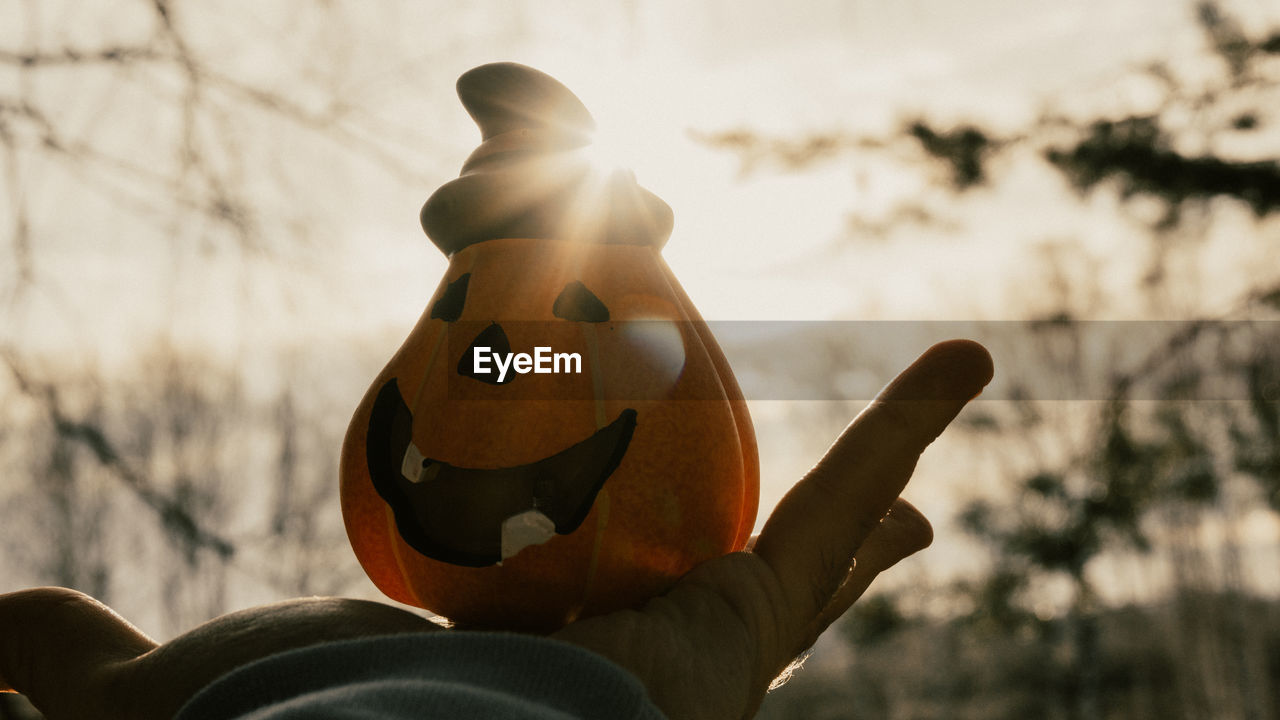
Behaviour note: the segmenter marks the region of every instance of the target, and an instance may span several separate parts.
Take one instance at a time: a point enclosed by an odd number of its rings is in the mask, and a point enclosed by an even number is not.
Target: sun
[[[601,128],[593,137],[591,144],[583,149],[583,156],[590,165],[593,175],[606,180],[620,172],[625,173],[634,179],[634,171],[639,147],[637,142],[628,142],[619,134]]]

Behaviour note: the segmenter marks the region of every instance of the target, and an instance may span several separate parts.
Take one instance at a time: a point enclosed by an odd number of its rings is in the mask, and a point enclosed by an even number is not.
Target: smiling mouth
[[[458,466],[423,456],[412,441],[412,413],[403,400],[395,378],[382,386],[372,408],[366,443],[368,469],[376,492],[392,509],[399,534],[411,548],[435,560],[470,567],[497,565],[526,547],[575,531],[587,516],[599,491],[623,459],[636,426],[636,410],[627,409],[587,438],[553,455],[523,465],[489,469]]]

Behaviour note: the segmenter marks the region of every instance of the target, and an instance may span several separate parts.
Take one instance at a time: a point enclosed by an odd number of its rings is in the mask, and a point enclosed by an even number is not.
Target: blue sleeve
[[[390,635],[330,643],[280,653],[236,669],[204,688],[181,709],[175,720],[363,720],[509,718],[516,720],[569,720],[603,718],[622,720],[664,720],[639,681],[616,664],[580,647],[550,639],[512,634],[444,631],[432,633]]]

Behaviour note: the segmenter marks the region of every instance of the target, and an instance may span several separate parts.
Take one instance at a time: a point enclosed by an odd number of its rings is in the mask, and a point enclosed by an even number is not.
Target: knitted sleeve
[[[645,688],[634,676],[603,657],[579,647],[551,639],[513,634],[444,631],[432,633],[390,635],[330,643],[279,653],[234,670],[205,687],[183,707],[175,720],[362,720],[508,718],[515,720],[569,720],[603,718],[622,720],[663,720],[664,716],[648,698]]]

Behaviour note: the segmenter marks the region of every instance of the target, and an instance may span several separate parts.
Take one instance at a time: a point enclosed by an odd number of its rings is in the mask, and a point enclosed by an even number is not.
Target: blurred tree
[[[1096,271],[1069,280],[1055,258],[1049,270],[1057,302],[1034,315],[1017,341],[1039,352],[1021,366],[997,368],[1013,390],[1010,402],[984,411],[968,428],[1034,465],[1013,475],[1011,489],[973,501],[957,515],[959,526],[990,548],[991,566],[986,577],[956,584],[965,616],[929,630],[950,659],[943,672],[963,674],[964,642],[986,643],[985,664],[1017,657],[1002,641],[1032,653],[999,671],[1003,707],[988,693],[973,693],[974,677],[931,690],[938,698],[984,695],[985,717],[1132,717],[1113,713],[1117,692],[1147,692],[1146,717],[1267,718],[1280,711],[1269,683],[1280,671],[1264,635],[1253,634],[1276,610],[1247,600],[1238,524],[1261,507],[1280,510],[1280,262],[1233,281],[1234,305],[1178,322],[1121,325],[1075,321],[1100,310],[1097,292],[1080,287],[1096,280]],[[1280,257],[1280,146],[1274,142],[1280,117],[1280,29],[1251,36],[1215,3],[1196,5],[1196,16],[1217,73],[1211,80],[1183,75],[1169,63],[1154,63],[1137,73],[1160,87],[1163,95],[1155,110],[1104,117],[1049,112],[1021,131],[1003,132],[971,123],[942,128],[922,117],[906,121],[894,137],[872,138],[831,134],[800,140],[774,140],[741,130],[701,138],[740,156],[744,173],[772,164],[793,172],[840,154],[854,160],[886,154],[910,172],[922,167],[940,193],[904,197],[879,234],[898,238],[983,199],[977,191],[1000,192],[1015,158],[1038,157],[1042,168],[1057,174],[1084,204],[1100,194],[1117,198],[1116,209],[1145,230],[1148,263],[1135,287],[1154,317],[1184,317],[1198,310],[1197,289],[1215,281],[1177,263],[1187,244],[1204,244],[1218,219],[1243,206],[1253,216],[1252,233],[1237,242],[1271,245],[1270,258]],[[1128,620],[1172,632],[1173,647],[1155,647],[1153,637],[1131,638],[1132,646],[1119,647],[1103,628],[1113,623],[1098,584],[1117,581],[1097,574],[1097,560],[1136,554],[1166,559],[1173,570],[1171,620],[1137,611]],[[1084,441],[1063,453],[1065,428],[1046,424],[1037,394],[1059,373],[1078,378],[1098,377],[1097,352],[1108,353],[1101,393],[1078,398],[1102,401]],[[856,663],[851,675],[864,674],[885,644],[901,651],[908,633],[925,631],[925,619],[902,614],[892,596],[881,596],[851,613],[843,630],[869,661]],[[949,706],[920,714],[882,701],[870,716],[964,717],[975,709]],[[1154,330],[1161,338],[1144,346],[1136,337]],[[1220,539],[1206,543],[1209,528],[1225,528]],[[1161,700],[1173,683],[1176,709]],[[877,224],[869,221],[850,224],[858,233]]]
[[[0,61],[0,158],[7,262],[0,263],[5,382],[25,399],[0,407],[0,456],[9,475],[32,481],[2,486],[12,512],[0,532],[25,576],[71,585],[129,605],[165,606],[174,587],[187,588],[164,625],[180,629],[224,607],[229,574],[259,590],[252,601],[286,594],[342,592],[357,577],[328,498],[337,436],[327,408],[303,407],[315,378],[256,397],[205,359],[162,348],[143,377],[106,381],[89,358],[77,373],[17,346],[18,318],[36,293],[51,297],[79,280],[57,261],[59,247],[81,252],[91,243],[141,244],[175,259],[193,256],[185,277],[201,274],[209,256],[264,258],[323,238],[347,185],[321,198],[309,175],[323,166],[337,179],[363,163],[423,186],[425,133],[386,122],[354,102],[350,22],[362,15],[395,17],[389,8],[332,1],[298,7],[242,2],[234,26],[269,38],[255,45],[234,33],[209,33],[226,5],[162,0],[129,0],[86,10],[67,0],[19,0],[8,7]],[[1129,363],[1110,381],[1086,442],[1066,454],[1051,409],[1034,401],[1038,372],[1027,361],[1024,399],[962,418],[977,436],[1026,452],[1037,466],[1019,472],[1011,496],[996,495],[963,511],[963,523],[993,551],[990,573],[949,590],[966,617],[946,623],[919,612],[909,596],[885,596],[862,605],[846,630],[859,639],[854,707],[870,717],[1269,717],[1280,705],[1267,680],[1280,675],[1276,609],[1243,596],[1234,539],[1208,546],[1205,525],[1232,526],[1258,502],[1280,512],[1280,365],[1273,320],[1280,307],[1280,269],[1260,263],[1232,287],[1235,304],[1170,331],[1157,352]],[[706,142],[739,154],[743,174],[774,166],[800,172],[824,161],[873,157],[929,179],[928,190],[849,222],[852,239],[956,229],[965,203],[1010,183],[1008,162],[1030,156],[1081,199],[1117,198],[1117,211],[1142,227],[1148,261],[1139,286],[1153,317],[1185,317],[1200,294],[1176,260],[1236,207],[1252,216],[1245,241],[1276,245],[1277,169],[1274,147],[1280,31],[1250,34],[1212,3],[1196,9],[1217,74],[1203,82],[1164,62],[1137,73],[1161,90],[1158,104],[1108,115],[1049,112],[1019,131],[912,117],[888,138],[836,133],[778,140],[746,131],[701,134]],[[1081,371],[1091,330],[1072,322],[1100,309],[1100,294],[1077,286],[1098,264],[1070,273],[1071,249],[1060,240],[1042,278],[1055,293],[1047,308],[1024,303],[1045,368]],[[1120,611],[1102,607],[1091,571],[1107,556],[1135,551],[1165,556],[1178,571],[1170,597]],[[807,717],[846,715],[847,696],[813,700]],[[102,233],[119,214],[142,219],[128,238]],[[80,226],[59,206],[95,207]],[[1218,405],[1184,400],[1205,395],[1248,402]],[[157,586],[143,584],[163,558],[167,574]],[[268,7],[286,8],[278,22],[261,20]],[[849,357],[831,349],[830,365],[849,365]],[[1150,398],[1184,398],[1182,403],[1149,406]],[[40,187],[73,188],[55,198]],[[245,49],[272,46],[270,59]]]
[[[350,593],[364,576],[348,550],[333,485],[341,430],[320,411],[298,412],[291,388],[276,398],[250,399],[235,372],[161,345],[142,359],[138,376],[105,383],[94,373],[53,372],[57,384],[28,368],[10,365],[23,393],[19,403],[31,411],[27,421],[13,424],[9,441],[28,450],[6,454],[3,470],[12,479],[1,505],[13,520],[5,525],[7,571],[90,592],[163,635],[188,629],[193,623],[245,604],[244,596],[268,598]]]
[[[140,0],[97,6],[27,0],[7,9],[7,19],[17,23],[19,42],[0,49],[0,70],[7,81],[0,89],[0,154],[11,221],[7,236],[9,294],[51,279],[40,263],[49,243],[46,218],[36,216],[42,197],[30,191],[38,178],[69,178],[81,204],[101,198],[165,233],[166,243],[258,255],[269,254],[282,245],[306,244],[325,233],[311,206],[295,202],[299,193],[319,191],[307,183],[311,169],[290,162],[290,154],[303,144],[313,152],[331,152],[335,161],[367,161],[405,181],[423,181],[418,165],[405,159],[420,156],[421,139],[372,116],[344,93],[352,69],[341,61],[352,54],[344,3],[326,3],[283,17],[294,34],[287,42],[275,35],[268,74],[234,52],[250,48],[252,33],[277,33],[275,12],[243,7],[237,33],[210,33],[208,27],[231,8],[170,0]],[[67,103],[67,94],[84,95],[79,103]]]
[[[309,358],[258,353],[251,369],[232,367],[224,354],[183,345],[191,324],[177,303],[205,273],[226,272],[217,299],[243,292],[240,313],[262,316],[261,297],[249,291],[259,270],[307,272],[307,249],[327,239],[361,168],[423,188],[431,143],[418,128],[385,121],[360,102],[364,74],[351,23],[368,13],[394,19],[392,4],[327,2],[311,6],[140,0],[98,4],[47,0],[15,0],[3,9],[0,38],[0,227],[0,361],[0,465],[7,473],[0,498],[20,520],[0,524],[8,575],[81,589],[119,606],[130,617],[176,632],[247,601],[348,590],[361,575],[349,555],[336,504],[336,458],[346,413],[324,405],[331,397],[309,399],[300,413],[294,386],[280,387],[274,404],[244,385],[275,374],[298,381],[316,370]],[[111,337],[110,306],[133,300],[120,277],[137,278],[119,259],[157,258],[152,276],[166,276],[153,351],[143,338]],[[106,370],[101,356],[107,343],[124,343],[138,350],[134,370]],[[84,277],[102,273],[100,263],[112,268],[115,297],[93,296]],[[314,183],[317,166],[335,175],[330,183]],[[51,350],[41,339],[60,335],[64,343]],[[272,289],[270,298],[288,300],[288,291]],[[314,382],[308,396],[334,384]]]

